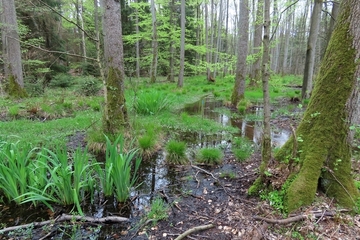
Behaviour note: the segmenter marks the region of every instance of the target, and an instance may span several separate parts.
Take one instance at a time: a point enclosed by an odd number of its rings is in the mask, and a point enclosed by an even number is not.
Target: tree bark
[[[245,88],[246,84],[246,74],[247,70],[246,66],[246,60],[248,52],[248,43],[249,35],[248,37],[249,23],[249,7],[248,0],[240,0],[240,20],[243,26],[239,29],[238,37],[239,35],[237,58],[237,65],[236,69],[235,82],[231,98],[231,104],[236,107],[240,100],[244,98]]]
[[[254,43],[253,50],[253,54],[255,57],[255,61],[252,66],[252,69],[250,75],[250,86],[255,86],[257,82],[259,82],[261,78],[261,48],[262,44],[263,26],[263,12],[264,4],[263,0],[258,0],[257,7],[255,24],[254,26],[255,28],[253,42]]]
[[[168,80],[171,82],[175,82],[174,75],[174,60],[175,51],[174,42],[174,34],[172,30],[170,30],[169,37],[169,67]],[[170,18],[169,20],[171,25],[174,24],[175,4],[175,0],[171,0],[170,2],[169,0]]]
[[[152,40],[152,60],[151,67],[150,72],[151,70],[150,77],[150,81],[151,83],[155,83],[156,82],[157,70],[158,52],[158,48],[157,31],[156,10],[155,5],[155,1],[153,0],[151,0],[151,4],[152,22],[153,33]]]
[[[4,63],[5,77],[7,81],[7,85],[6,89],[9,95],[15,97],[20,97],[18,98],[26,97],[26,93],[24,87],[22,65],[21,53],[18,30],[18,27],[16,15],[15,4],[14,0],[2,0],[1,4],[2,8],[1,19],[2,24],[1,28],[2,36],[3,58]]]
[[[180,67],[178,81],[177,85],[178,87],[182,87],[183,85],[184,69],[185,59],[185,20],[186,22],[185,15],[185,0],[181,0],[181,29],[180,56]]]
[[[321,17],[321,12],[323,0],[316,0],[313,2],[315,2],[311,18],[311,23],[310,30],[307,47],[304,72],[302,90],[302,99],[306,99],[309,98],[311,93],[313,84],[312,85],[313,79],[312,81],[314,70],[315,60],[315,56],[316,44],[318,36],[319,29]]]
[[[107,92],[106,100],[107,104],[104,116],[104,132],[113,135],[117,135],[124,132],[124,130],[129,126],[128,119],[127,110],[125,102],[124,89],[125,74],[124,73],[123,47],[122,36],[121,13],[120,4],[117,0],[104,0],[104,19],[103,23],[104,39],[104,54],[106,70],[106,94]]]
[[[257,186],[253,185],[251,190],[259,190],[270,182],[273,188],[277,189],[285,185],[285,192],[284,201],[289,212],[312,203],[319,185],[326,195],[336,200],[339,205],[352,209],[360,195],[358,190],[355,186],[351,171],[351,146],[353,139],[353,132],[349,130],[351,126],[357,123],[359,116],[359,107],[360,99],[359,88],[360,64],[358,60],[360,53],[360,33],[358,29],[360,24],[360,2],[356,0],[343,0],[340,9],[340,14],[317,76],[314,89],[307,109],[295,135],[291,137],[275,156],[276,160],[271,165],[265,165],[273,175],[262,180],[260,185],[257,179]]]
[[[260,171],[259,176],[256,180],[254,184],[250,188],[248,192],[250,196],[258,194],[266,177],[265,172],[271,158],[271,142],[270,119],[270,109],[269,84],[269,80],[270,72],[269,74],[270,62],[269,45],[270,41],[269,37],[270,31],[270,0],[264,0],[264,32],[263,49],[262,72],[263,93],[264,105],[263,129],[262,140],[262,162],[260,166]]]

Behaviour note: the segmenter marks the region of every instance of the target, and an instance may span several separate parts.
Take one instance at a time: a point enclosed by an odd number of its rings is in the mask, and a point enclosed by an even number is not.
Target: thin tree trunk
[[[83,4],[83,0],[80,0],[79,5],[78,4],[79,9],[78,14],[79,14],[79,18],[81,29],[79,29],[79,30],[81,34],[81,44],[82,50],[83,60],[85,64],[86,65],[87,61],[86,41],[85,40],[85,32],[83,30],[81,30],[86,28],[84,28],[83,13],[83,9],[84,11]],[[83,74],[84,72],[84,68],[87,66],[84,66],[83,67]]]
[[[263,27],[263,18],[264,0],[258,0],[256,15],[255,26],[254,24],[255,29],[253,41],[254,46],[253,47],[253,55],[254,53],[256,59],[252,66],[250,76],[250,86],[252,86],[256,85],[256,83],[260,81],[261,77],[261,59],[262,59],[260,54],[261,52],[262,41]]]
[[[236,107],[240,100],[244,98],[245,88],[246,74],[247,70],[246,59],[248,53],[249,25],[249,7],[248,0],[240,0],[240,20],[242,24],[242,28],[238,28],[239,34],[238,32],[239,39],[238,43],[237,64],[236,71],[235,82],[231,99],[231,104]]]
[[[205,3],[205,38],[206,56],[206,75],[207,79],[210,79],[210,59],[209,42],[209,30],[208,21],[209,23],[208,14],[208,5],[209,4]]]
[[[139,80],[140,76],[140,40],[139,42],[140,36],[139,25],[139,21],[138,14],[139,16],[138,10],[139,9],[135,8],[135,30],[137,39],[135,44],[136,56],[136,76]],[[134,0],[135,4],[139,3],[138,2],[138,0]]]
[[[181,0],[181,33],[180,52],[180,67],[178,81],[177,85],[178,87],[182,87],[183,85],[184,69],[185,59],[185,20],[186,22],[185,15],[185,0]]]
[[[321,12],[322,4],[323,0],[315,0],[312,14],[311,19],[311,23],[310,30],[307,47],[305,65],[303,81],[302,92],[302,98],[305,99],[309,98],[312,90],[312,80],[314,71],[315,55],[316,46],[317,38],[319,30],[321,16]]]
[[[220,6],[218,22],[218,30],[217,39],[216,48],[214,64],[215,63],[214,73],[213,77],[216,78],[218,61],[219,55],[222,49],[221,48],[221,33],[222,27],[223,9],[223,2],[224,1],[220,0]]]
[[[225,60],[224,58],[225,65],[223,71],[223,77],[225,77],[227,73],[228,67],[228,61],[229,57],[228,48],[228,35],[229,11],[229,0],[226,0],[226,18],[225,35],[224,49],[225,55]]]
[[[151,83],[155,83],[156,82],[157,70],[158,52],[157,32],[157,28],[156,13],[155,4],[154,0],[151,0],[151,4],[152,22],[153,33],[152,40],[152,58],[150,80]]]

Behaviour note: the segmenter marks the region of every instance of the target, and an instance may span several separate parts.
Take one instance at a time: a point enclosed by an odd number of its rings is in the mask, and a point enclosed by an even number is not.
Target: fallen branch
[[[184,238],[192,233],[199,231],[200,231],[204,230],[209,229],[215,226],[216,225],[210,224],[206,225],[203,225],[194,227],[190,229],[189,229],[177,237],[175,240],[180,240]]]
[[[77,215],[73,215],[63,214],[59,217],[55,219],[39,222],[35,222],[27,224],[16,226],[15,226],[4,228],[0,230],[0,234],[2,234],[6,232],[13,231],[19,229],[30,227],[41,227],[45,225],[52,224],[59,222],[70,221],[78,221],[96,223],[115,223],[126,222],[130,220],[128,218],[112,216],[106,217],[101,218],[87,217]]]
[[[190,166],[205,173],[209,175],[214,179],[217,181],[219,181],[219,179],[217,178],[210,172],[195,165],[192,165]]]
[[[336,215],[336,213],[334,212],[325,211],[324,213],[315,213],[306,215],[306,214],[294,216],[295,217],[291,217],[284,219],[272,219],[258,216],[254,216],[254,219],[257,220],[264,221],[268,223],[275,224],[279,224],[281,225],[299,221],[307,219],[314,217],[314,218],[318,218],[326,216],[328,216],[332,217]]]

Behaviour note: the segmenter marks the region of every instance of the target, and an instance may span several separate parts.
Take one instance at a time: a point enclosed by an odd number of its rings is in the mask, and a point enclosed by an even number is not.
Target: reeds
[[[106,196],[114,195],[118,201],[123,202],[129,198],[131,189],[135,184],[137,179],[136,173],[140,165],[140,159],[136,159],[133,170],[132,167],[132,162],[138,150],[134,149],[124,153],[124,144],[123,137],[119,136],[113,143],[106,137],[107,150],[106,155],[105,166],[90,157],[87,149],[77,149],[74,153],[69,153],[65,147],[58,146],[53,150],[45,148],[40,149],[36,148],[31,149],[28,144],[0,142],[0,193],[9,201],[13,201],[19,204],[29,202],[35,204],[42,203],[52,209],[51,204],[74,205],[74,209],[80,214],[83,214],[81,204],[87,199],[93,200],[95,190],[103,191]]]

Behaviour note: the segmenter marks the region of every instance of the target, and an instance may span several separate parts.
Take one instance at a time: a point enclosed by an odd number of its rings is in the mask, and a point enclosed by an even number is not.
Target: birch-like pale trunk
[[[158,48],[157,31],[157,25],[156,14],[155,1],[153,0],[151,0],[151,4],[152,22],[153,33],[152,38],[152,61],[150,71],[150,81],[151,83],[155,83],[156,82],[157,72],[158,52]]]
[[[180,65],[178,81],[177,86],[179,87],[183,87],[183,83],[184,79],[183,80],[184,75],[185,57],[185,23],[186,19],[185,14],[185,0],[181,0],[181,31],[180,50]]]

